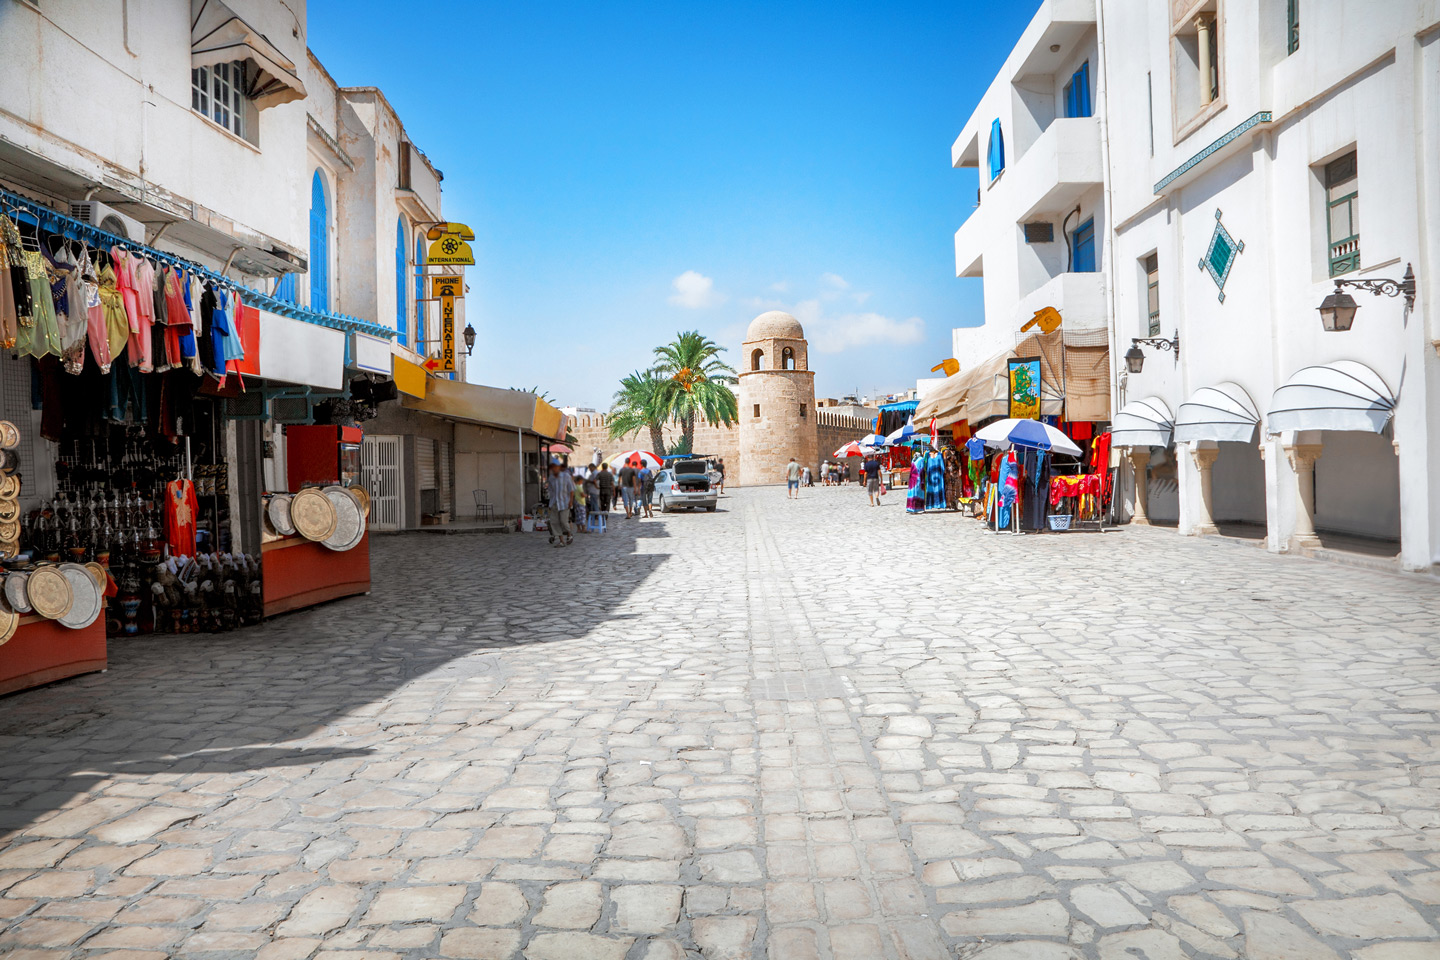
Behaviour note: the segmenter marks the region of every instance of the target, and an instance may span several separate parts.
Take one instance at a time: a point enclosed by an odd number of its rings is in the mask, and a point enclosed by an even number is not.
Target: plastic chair
[[[587,514],[587,530],[591,532],[603,533],[607,531],[606,513],[596,511]]]
[[[475,489],[473,493],[477,519],[484,520],[495,520],[494,506],[488,502],[488,492],[484,489]]]

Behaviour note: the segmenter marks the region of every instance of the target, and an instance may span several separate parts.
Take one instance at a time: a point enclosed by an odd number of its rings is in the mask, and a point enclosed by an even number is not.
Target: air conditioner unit
[[[73,218],[133,242],[141,243],[145,242],[145,229],[144,224],[107,205],[96,201],[84,201],[70,203],[70,214]]]
[[[1047,243],[1054,242],[1054,236],[1053,223],[1046,221],[1036,221],[1023,224],[1024,237],[1026,244]]]

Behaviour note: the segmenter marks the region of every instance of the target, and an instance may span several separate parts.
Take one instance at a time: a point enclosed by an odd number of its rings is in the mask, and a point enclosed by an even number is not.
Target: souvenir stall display
[[[297,491],[267,494],[263,499],[262,534],[266,573],[263,592],[264,616],[271,616],[339,598],[368,593],[371,585],[368,540],[369,494],[358,481],[358,452],[363,433],[358,427],[320,425],[286,429],[290,481]]]
[[[1113,475],[1109,467],[1111,435],[1108,431],[1093,436],[1087,446],[1085,460],[1079,473],[1054,476],[1051,481],[1049,490],[1050,528],[1056,530],[1074,529],[1080,524],[1094,524],[1097,530],[1103,532],[1113,489]],[[1091,431],[1085,430],[1085,436],[1091,436]]]

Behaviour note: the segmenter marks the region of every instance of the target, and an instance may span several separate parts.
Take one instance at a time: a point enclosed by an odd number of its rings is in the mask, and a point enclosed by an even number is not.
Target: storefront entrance
[[[1221,534],[1259,540],[1266,536],[1266,487],[1264,463],[1257,445],[1251,442],[1218,442],[1218,454],[1212,468],[1212,518]]]
[[[1392,557],[1399,552],[1400,534],[1399,464],[1397,455],[1389,439],[1382,434],[1354,431],[1322,431],[1322,452],[1314,464],[1315,509],[1314,526],[1323,546]]]
[[[402,438],[398,436],[372,436],[366,435],[361,446],[361,481],[371,496],[370,530],[378,531],[397,531],[402,527]]]

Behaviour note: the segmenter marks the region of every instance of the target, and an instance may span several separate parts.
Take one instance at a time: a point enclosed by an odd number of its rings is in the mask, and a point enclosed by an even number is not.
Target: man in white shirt
[[[570,514],[574,493],[574,480],[568,471],[564,470],[560,458],[552,458],[550,465],[550,472],[548,481],[550,534],[550,543],[555,547],[568,546],[573,540],[573,532],[570,520]]]

